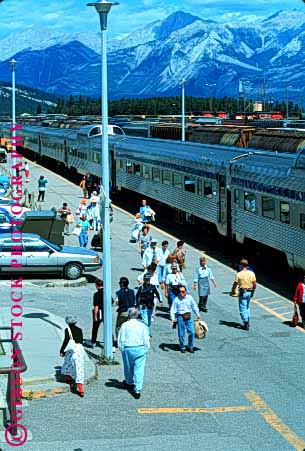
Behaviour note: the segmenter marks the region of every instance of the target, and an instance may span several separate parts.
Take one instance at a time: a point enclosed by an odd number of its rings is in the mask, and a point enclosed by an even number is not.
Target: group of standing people
[[[85,199],[90,198],[94,191],[98,196],[100,193],[100,188],[97,182],[93,180],[93,176],[89,173],[87,173],[87,174],[83,176],[81,181],[79,185],[83,192],[83,196]]]
[[[194,273],[193,289],[198,291],[198,306],[190,292],[190,285],[182,272],[186,266],[186,252],[183,240],[178,241],[174,250],[170,253],[168,240],[164,240],[159,248],[157,239],[151,237],[149,222],[143,222],[143,210],[136,215],[136,223],[141,224],[137,237],[137,248],[140,255],[144,273],[138,278],[139,286],[135,291],[129,287],[129,281],[127,277],[121,277],[119,281],[119,290],[115,293],[114,301],[117,306],[116,334],[117,344],[122,353],[124,368],[124,386],[131,391],[136,399],[140,398],[143,385],[144,371],[147,353],[150,347],[151,327],[157,305],[163,308],[163,301],[167,299],[172,328],[177,328],[178,332],[179,348],[182,353],[194,353],[194,344],[195,334],[193,317],[201,321],[200,310],[208,313],[208,297],[210,293],[210,284],[217,286],[212,270],[208,267],[205,255],[200,257],[199,264]],[[243,259],[241,263],[241,269],[237,274],[231,291],[238,287],[240,314],[246,330],[250,328],[250,316],[249,307],[256,285],[255,273],[249,270],[247,260]],[[98,281],[96,285],[97,291],[94,295],[93,304],[93,324],[91,341],[87,344],[94,347],[96,343],[98,330],[103,318],[103,286],[102,281]],[[78,385],[83,378],[76,375],[80,357],[77,351],[73,364],[75,369],[72,378]],[[69,376],[68,371],[71,367],[68,363],[63,366],[63,374]],[[188,347],[185,342],[186,332],[188,336]],[[70,334],[69,330],[65,335],[65,341]],[[77,339],[73,334],[73,327],[70,327],[72,336]],[[142,202],[141,209],[147,205]]]
[[[72,234],[78,236],[80,247],[87,247],[89,240],[89,231],[92,230],[96,232],[99,232],[101,225],[100,207],[99,200],[99,195],[97,191],[92,191],[89,199],[82,198],[78,207],[73,215],[72,211],[67,202],[64,202],[62,206],[58,211],[59,214],[64,223],[64,234]],[[74,223],[74,230],[70,230],[73,223]]]

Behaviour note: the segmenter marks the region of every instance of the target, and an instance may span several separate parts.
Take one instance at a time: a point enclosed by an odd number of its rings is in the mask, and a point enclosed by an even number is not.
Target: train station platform
[[[286,451],[305,448],[303,412],[305,392],[299,378],[303,375],[304,349],[304,330],[300,327],[290,328],[293,307],[290,300],[259,284],[251,304],[251,328],[249,332],[241,329],[237,299],[229,296],[235,273],[232,269],[208,256],[208,265],[212,269],[217,282],[217,289],[211,288],[208,313],[202,315],[210,328],[206,339],[196,341],[194,354],[179,354],[177,331],[172,329],[167,309],[160,309],[152,326],[151,350],[148,355],[143,392],[140,400],[135,400],[122,386],[123,372],[120,352],[115,352],[115,359],[120,365],[99,367],[99,378],[87,386],[84,399],[68,394],[50,397],[31,402],[25,411],[25,424],[32,431],[33,439],[22,449],[33,451],[63,451],[80,449],[86,451],[94,449],[116,450],[166,451],[170,445],[177,450],[190,450],[200,446],[209,451],[274,451]],[[34,322],[43,310],[56,317],[55,323],[69,314],[77,315],[86,339],[90,337],[91,327],[92,296],[94,292],[94,278],[89,278],[86,287],[50,287],[40,290],[36,287],[26,287],[24,305],[26,315],[29,308]],[[112,227],[112,283],[113,293],[118,287],[119,278],[124,275],[129,278],[131,287],[137,287],[137,276],[142,272],[140,258],[135,245],[129,241],[132,216],[121,209],[115,207]],[[38,176],[43,175],[48,179],[45,208],[60,207],[64,201],[75,210],[82,196],[80,188],[30,161],[31,175],[30,189],[37,189]],[[40,356],[50,374],[63,359],[48,354],[39,343],[44,331],[38,328],[28,328],[28,359],[37,359],[37,363],[28,361],[32,377],[35,369],[40,371],[39,362]],[[194,271],[205,249],[203,236],[202,247],[198,249],[186,244],[187,255],[185,276],[191,287]],[[150,233],[160,241],[168,239],[170,250],[175,247],[176,240],[184,238],[171,236],[159,229],[157,211],[157,222]],[[2,308],[8,312],[9,306],[7,291],[0,286]],[[69,244],[78,245],[77,237],[68,236]],[[48,339],[57,343],[56,329]],[[192,294],[197,301],[197,293],[192,290]],[[117,314],[113,307],[113,321]]]

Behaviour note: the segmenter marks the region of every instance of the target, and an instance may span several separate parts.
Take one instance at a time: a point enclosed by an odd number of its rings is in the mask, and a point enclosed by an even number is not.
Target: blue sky
[[[238,20],[251,22],[254,17],[265,17],[279,10],[301,9],[305,11],[305,5],[302,0],[195,0],[167,0],[163,2],[156,0],[122,0],[120,5],[113,8],[110,14],[109,31],[113,36],[131,32],[155,20],[162,19],[174,11],[183,10],[206,19],[211,19],[222,21]],[[86,6],[87,0],[4,0],[0,5],[0,37],[4,37],[13,32],[20,31],[32,26],[41,26],[67,32],[88,31],[98,31],[98,19],[94,9]]]

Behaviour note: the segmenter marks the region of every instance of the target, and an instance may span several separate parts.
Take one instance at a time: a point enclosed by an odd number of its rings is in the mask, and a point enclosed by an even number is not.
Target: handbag
[[[69,223],[69,224],[74,222],[74,216],[72,214],[68,214],[66,218],[66,222]]]
[[[194,321],[195,331],[195,337],[198,339],[202,339],[206,337],[206,334],[208,330],[208,327],[206,323],[202,320],[197,319]]]
[[[81,233],[81,227],[75,227],[73,231],[72,230],[71,234],[76,236],[79,237]]]
[[[191,314],[190,312],[186,312],[182,314],[183,319],[186,321],[191,319]]]
[[[292,323],[293,327],[294,327],[298,326],[299,318],[297,307],[297,306],[295,303],[294,309],[294,313],[292,319]]]
[[[65,352],[72,351],[73,353],[76,349],[76,343],[72,335],[72,333],[69,327],[67,327],[70,339],[65,349]]]

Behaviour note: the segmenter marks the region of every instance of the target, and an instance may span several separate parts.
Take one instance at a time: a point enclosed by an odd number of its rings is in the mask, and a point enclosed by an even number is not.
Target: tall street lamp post
[[[182,117],[181,121],[182,129],[182,135],[181,140],[184,141],[185,141],[185,79],[182,79],[181,82],[181,87],[182,105]]]
[[[16,153],[16,93],[15,78],[15,74],[16,60],[12,59],[9,63],[11,64],[12,74],[12,137],[11,154],[15,155]],[[16,175],[15,170],[14,171],[14,175]]]
[[[110,209],[109,186],[109,156],[108,133],[108,103],[107,80],[107,52],[106,41],[107,19],[108,14],[112,6],[119,4],[106,1],[97,1],[99,2],[90,3],[86,6],[94,6],[99,15],[101,32],[101,93],[102,133],[102,186],[104,193],[104,211],[101,215],[104,219],[102,235],[103,249],[103,271],[104,293],[103,305],[104,307],[104,353],[106,358],[111,359],[113,355],[112,330],[112,316],[111,261],[110,232]]]

